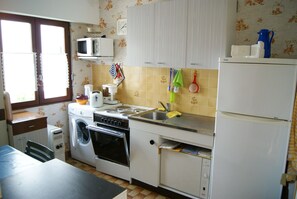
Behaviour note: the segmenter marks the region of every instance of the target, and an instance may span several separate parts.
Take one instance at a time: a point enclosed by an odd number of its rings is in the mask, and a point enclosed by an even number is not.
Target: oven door
[[[127,166],[129,166],[129,147],[128,143],[129,143],[128,139],[126,135],[128,135],[129,131],[121,130],[116,130],[108,128],[109,127],[99,126],[90,125],[87,127],[90,133],[95,153],[98,157],[98,158],[106,160]]]

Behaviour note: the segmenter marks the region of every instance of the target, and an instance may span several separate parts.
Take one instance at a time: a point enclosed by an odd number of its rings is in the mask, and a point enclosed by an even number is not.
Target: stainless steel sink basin
[[[141,115],[140,116],[140,117],[153,120],[165,120],[169,118],[166,115],[167,112],[153,111],[152,112],[148,112]]]

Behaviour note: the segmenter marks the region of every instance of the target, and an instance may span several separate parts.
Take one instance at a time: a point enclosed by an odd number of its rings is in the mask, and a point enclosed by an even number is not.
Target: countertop
[[[189,131],[197,133],[212,135],[213,137],[214,133],[215,119],[214,117],[203,116],[185,113],[182,113],[182,115],[164,120],[156,120],[148,119],[140,117],[141,114],[137,114],[135,115],[129,116],[129,119],[135,120],[158,125],[173,128]]]
[[[22,111],[24,112],[19,112],[13,113],[13,119],[12,121],[8,121],[9,124],[15,124],[24,122],[34,120],[43,119],[48,117],[39,114],[26,111]]]

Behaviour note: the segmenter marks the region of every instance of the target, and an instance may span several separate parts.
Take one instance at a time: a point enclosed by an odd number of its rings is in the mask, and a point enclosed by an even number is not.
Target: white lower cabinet
[[[208,192],[209,177],[210,167],[210,160],[196,156],[174,151],[172,150],[162,149],[161,154],[160,184],[194,196],[201,198],[207,198]]]
[[[131,178],[135,179],[156,187],[159,185],[159,168],[160,156],[158,152],[159,150],[158,148],[160,136],[152,133],[147,132],[143,130],[135,128],[130,128],[130,168]]]
[[[186,196],[205,199],[208,198],[210,169],[211,150],[212,146],[208,144],[207,138],[205,143],[200,143],[202,136],[197,133],[192,133],[191,139],[187,139],[187,133],[191,133],[181,130],[142,122],[133,120],[129,120],[130,130],[130,173],[132,178],[156,187],[161,187]],[[177,149],[170,149],[166,143],[171,142],[179,144]],[[209,139],[213,139],[210,135]]]

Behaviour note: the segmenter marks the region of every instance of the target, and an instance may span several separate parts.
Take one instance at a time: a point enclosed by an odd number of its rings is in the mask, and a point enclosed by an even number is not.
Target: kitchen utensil
[[[196,82],[197,72],[195,69],[194,75],[193,82],[191,83],[189,87],[189,91],[192,93],[196,93],[199,92],[200,88],[198,84]]]
[[[263,41],[264,43],[264,47],[265,51],[264,54],[264,58],[268,58],[272,55],[270,54],[271,48],[271,43],[274,36],[274,31],[271,31],[267,29],[262,29],[258,32],[259,36],[258,41]],[[270,35],[271,33],[271,37]]]
[[[174,69],[170,68],[170,74],[168,87],[168,91],[171,91],[172,75],[172,70]]]
[[[90,106],[96,108],[103,106],[103,96],[102,92],[98,91],[93,91],[95,92],[92,92],[90,99]]]

